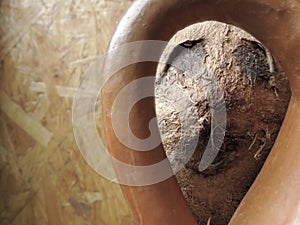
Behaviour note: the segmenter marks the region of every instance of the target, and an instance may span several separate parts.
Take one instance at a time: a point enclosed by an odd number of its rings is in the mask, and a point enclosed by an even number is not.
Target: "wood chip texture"
[[[0,139],[0,225],[38,225],[42,224],[57,225],[63,224],[68,225],[120,225],[135,224],[118,185],[110,182],[100,176],[90,168],[81,155],[77,147],[73,133],[72,122],[72,106],[74,93],[87,69],[96,59],[98,55],[105,53],[111,38],[119,20],[132,2],[128,0],[67,0],[63,1],[53,0],[46,1],[42,0],[31,1],[25,0],[0,0]],[[101,114],[97,114],[98,120]]]

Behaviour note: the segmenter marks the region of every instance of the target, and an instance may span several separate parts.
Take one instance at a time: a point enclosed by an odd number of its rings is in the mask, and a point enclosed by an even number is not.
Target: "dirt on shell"
[[[285,115],[291,94],[288,81],[281,67],[266,48],[257,40],[249,34],[236,27],[216,22],[207,22],[193,25],[179,32],[170,40],[169,45],[163,54],[162,59],[166,60],[170,65],[161,63],[157,71],[155,91],[156,95],[156,108],[158,123],[166,153],[176,174],[177,179],[183,193],[199,224],[223,225],[228,223],[235,210],[253,182],[263,165],[276,139]],[[218,147],[219,151],[217,155],[205,170],[199,171],[200,162],[206,149],[213,151]],[[225,127],[219,125],[225,117]],[[213,124],[213,117],[218,117]]]

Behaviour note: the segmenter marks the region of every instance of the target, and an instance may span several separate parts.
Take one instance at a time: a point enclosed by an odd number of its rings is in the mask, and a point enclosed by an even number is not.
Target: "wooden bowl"
[[[162,40],[167,41],[179,30],[194,23],[210,20],[214,20],[238,26],[251,34],[263,43],[282,66],[289,80],[292,92],[288,110],[283,124],[275,144],[261,171],[232,218],[230,224],[243,224],[284,225],[300,224],[300,4],[299,0],[289,0],[285,1],[275,0],[167,0],[161,1],[153,0],[139,0],[135,2],[124,16],[117,29],[110,44],[110,50],[124,44],[144,40]],[[163,181],[148,185],[120,185],[138,224],[156,225],[160,224],[169,225],[196,224],[191,212],[187,206],[174,176]],[[145,62],[130,65],[120,70],[106,82],[102,91],[102,102],[106,137],[110,153],[118,159],[131,165],[142,166],[151,165],[166,158],[162,145],[157,146],[154,150],[145,152],[134,151],[122,143],[117,137],[112,127],[111,112],[114,101],[120,90],[133,80],[155,74],[157,62]],[[153,98],[141,103],[136,104],[131,112],[129,121],[132,130],[139,138],[145,138],[149,136],[148,124],[150,118],[155,117],[154,102]],[[116,171],[120,180],[128,175],[116,165]],[[118,61],[125,61],[130,55],[120,54]],[[128,100],[138,94],[135,88],[128,95]],[[106,67],[114,67],[112,60],[106,61]],[[119,125],[121,132],[126,132],[126,126]]]

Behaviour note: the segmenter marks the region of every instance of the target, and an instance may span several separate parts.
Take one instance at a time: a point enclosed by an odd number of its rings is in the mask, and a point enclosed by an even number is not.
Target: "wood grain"
[[[91,169],[82,157],[74,139],[72,127],[72,104],[74,94],[86,70],[96,59],[99,55],[105,53],[110,40],[119,20],[132,1],[104,0],[100,1],[92,0],[71,0],[61,1],[55,0],[45,1],[41,0],[33,1],[22,0],[18,1],[6,0],[0,2],[0,100],[0,194],[0,224],[5,225],[61,224],[84,225],[120,225],[135,224],[118,185],[112,183],[103,178]],[[96,120],[100,119],[98,113]]]

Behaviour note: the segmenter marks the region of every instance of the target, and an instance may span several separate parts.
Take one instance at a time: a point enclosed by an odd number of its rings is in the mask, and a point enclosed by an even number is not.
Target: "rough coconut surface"
[[[199,224],[206,224],[209,220],[212,225],[227,224],[236,208],[251,185],[261,168],[273,145],[279,131],[286,112],[291,94],[288,81],[283,71],[267,49],[257,40],[247,33],[236,27],[216,22],[207,22],[193,25],[177,33],[171,40],[162,57],[168,60],[171,65],[160,64],[157,72],[155,88],[156,96],[156,108],[158,123],[166,153],[171,163],[181,189]],[[199,170],[200,162],[206,151],[213,151],[218,147],[217,155],[205,170]]]

